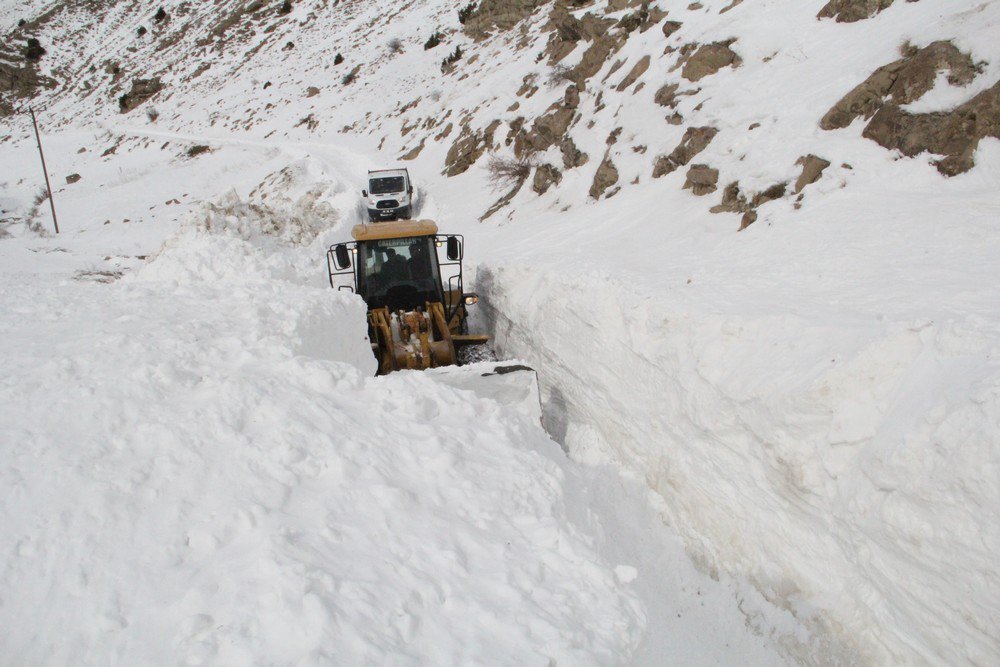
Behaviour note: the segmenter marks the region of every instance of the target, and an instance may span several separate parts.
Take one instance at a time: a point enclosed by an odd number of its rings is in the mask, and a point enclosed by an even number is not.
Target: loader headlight
[[[473,305],[479,302],[478,295],[474,294],[468,294],[464,296],[464,301],[465,305]]]

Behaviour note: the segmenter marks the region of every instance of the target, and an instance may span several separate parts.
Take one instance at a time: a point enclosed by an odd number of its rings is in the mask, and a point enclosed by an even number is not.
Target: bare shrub
[[[48,190],[44,187],[40,187],[36,192],[32,199],[32,204],[27,213],[25,224],[28,230],[39,235],[45,235],[46,231],[42,226],[39,219],[43,207],[49,198]]]
[[[496,154],[491,154],[486,166],[491,188],[497,191],[519,188],[528,177],[536,164],[535,160],[529,156],[520,158],[508,157],[502,157]]]
[[[389,51],[394,54],[398,54],[403,52],[403,45],[402,41],[398,38],[392,38],[387,44]]]
[[[148,107],[145,112],[148,120],[155,123],[160,115],[158,111],[155,107]]]

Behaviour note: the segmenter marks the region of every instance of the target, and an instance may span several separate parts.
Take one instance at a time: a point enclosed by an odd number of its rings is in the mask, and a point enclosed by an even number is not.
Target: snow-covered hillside
[[[111,2],[16,0],[0,4],[0,25],[11,38],[0,50],[0,247],[4,276],[4,476],[3,615],[22,631],[0,647],[12,660],[59,661],[91,647],[93,660],[328,660],[337,648],[360,660],[489,661],[497,655],[596,663],[731,662],[992,663],[1000,659],[1000,383],[1000,140],[1000,4],[981,0],[674,2],[484,0],[462,17],[449,2]],[[417,213],[467,237],[466,259],[483,299],[480,317],[504,355],[528,360],[540,373],[544,428],[570,458],[521,416],[420,375],[368,379],[362,305],[324,288],[324,250],[361,217],[365,169],[406,163],[417,180]],[[28,119],[11,110],[38,106],[63,234],[52,236]],[[687,595],[704,587],[711,611],[693,615]]]

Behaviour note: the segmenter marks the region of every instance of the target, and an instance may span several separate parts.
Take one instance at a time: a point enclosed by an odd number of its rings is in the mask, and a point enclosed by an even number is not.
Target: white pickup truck
[[[411,218],[413,187],[407,169],[368,170],[368,188],[362,191],[370,221],[403,219]]]

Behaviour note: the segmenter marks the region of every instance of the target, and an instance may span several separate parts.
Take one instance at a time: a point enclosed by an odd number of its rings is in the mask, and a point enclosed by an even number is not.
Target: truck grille
[[[400,205],[397,200],[385,200],[377,202],[376,206],[379,209],[396,208]]]

